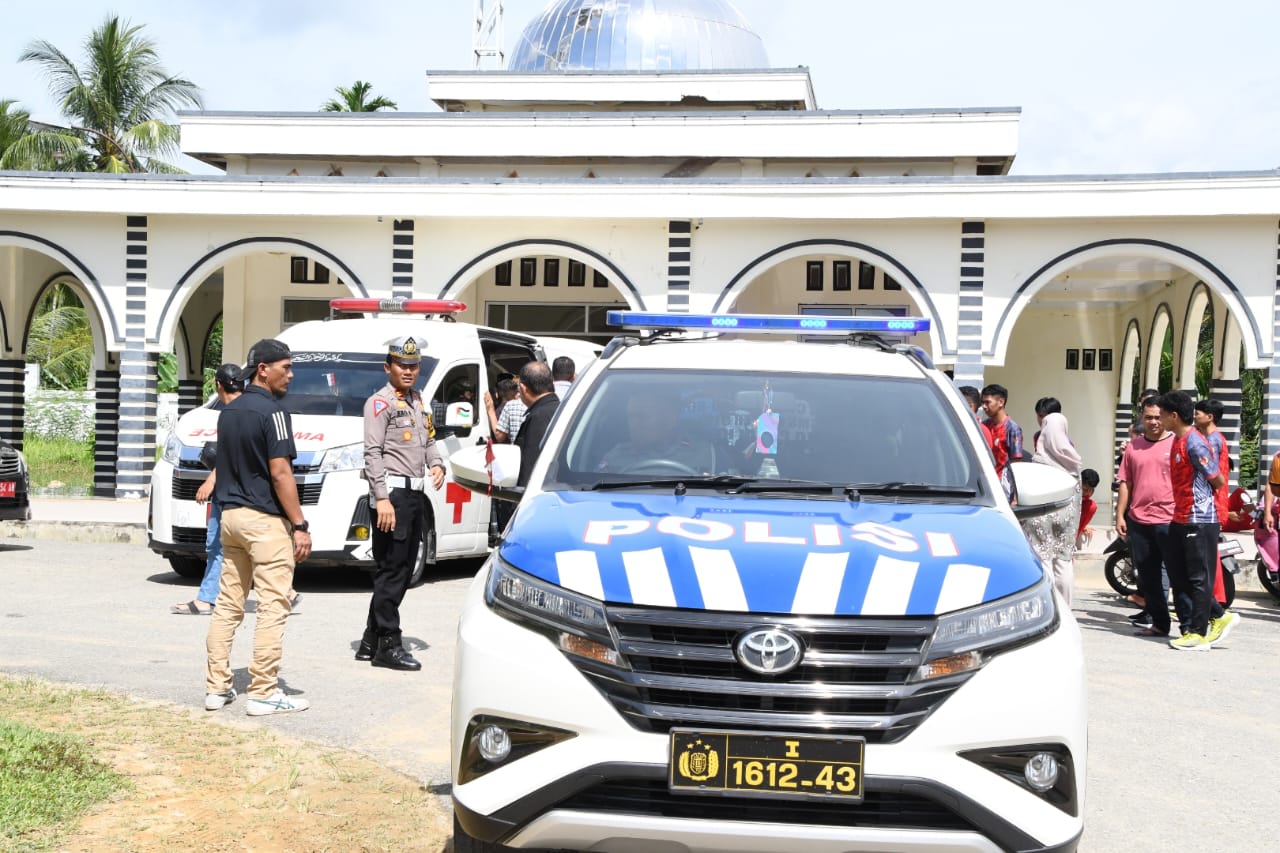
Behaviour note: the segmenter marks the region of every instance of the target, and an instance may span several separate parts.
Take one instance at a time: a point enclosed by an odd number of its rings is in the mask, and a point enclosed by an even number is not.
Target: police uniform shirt
[[[284,516],[284,512],[274,491],[270,469],[270,460],[275,458],[294,459],[296,454],[290,415],[269,391],[251,383],[241,396],[227,405],[219,415],[216,469],[215,500],[225,509],[240,507],[252,508],[271,515]]]
[[[422,479],[430,467],[443,467],[443,459],[434,441],[430,415],[426,412],[421,395],[412,388],[407,394],[399,391],[389,383],[366,400],[364,411],[364,452],[365,474],[376,500],[389,499],[389,491],[385,479],[386,474]]]

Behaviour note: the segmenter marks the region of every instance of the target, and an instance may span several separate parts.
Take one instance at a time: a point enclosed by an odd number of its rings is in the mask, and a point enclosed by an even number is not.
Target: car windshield
[[[980,491],[979,462],[952,406],[937,386],[926,380],[814,374],[684,370],[678,371],[615,370],[589,391],[590,396],[576,413],[543,487],[550,489],[603,489],[678,482],[740,492],[795,491],[876,493],[968,498]]]
[[[293,352],[293,378],[283,402],[286,409],[292,414],[361,416],[366,399],[388,381],[384,367],[386,354],[338,352]],[[420,390],[436,364],[436,359],[423,356],[418,385]]]

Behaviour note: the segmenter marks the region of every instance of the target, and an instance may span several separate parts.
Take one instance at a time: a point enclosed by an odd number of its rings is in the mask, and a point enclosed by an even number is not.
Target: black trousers
[[[1189,627],[1192,633],[1206,635],[1210,619],[1222,617],[1223,609],[1213,597],[1214,574],[1217,563],[1218,524],[1186,524],[1170,523],[1169,528],[1170,551],[1166,556],[1166,566],[1175,595],[1181,590],[1190,596],[1192,607]]]
[[[373,554],[376,566],[373,578],[373,592],[368,615],[365,634],[367,638],[383,636],[398,636],[400,632],[399,607],[406,593],[419,548],[422,544],[426,497],[422,492],[401,488],[389,490],[390,500],[395,511],[396,523],[393,531],[385,532],[378,529],[375,522],[372,534]]]

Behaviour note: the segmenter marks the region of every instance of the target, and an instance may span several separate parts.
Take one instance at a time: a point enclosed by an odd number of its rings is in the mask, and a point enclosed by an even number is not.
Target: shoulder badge
[[[435,429],[432,417],[430,413],[425,413],[425,419],[427,431],[430,438],[434,439],[435,435]]]
[[[389,408],[388,403],[380,399],[376,399],[373,404],[373,411],[374,417],[378,417]]]

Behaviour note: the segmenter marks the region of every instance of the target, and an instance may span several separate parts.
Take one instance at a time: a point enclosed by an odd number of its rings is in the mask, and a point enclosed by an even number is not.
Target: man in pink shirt
[[[1139,632],[1146,635],[1167,637],[1170,627],[1167,607],[1168,589],[1163,566],[1169,547],[1169,524],[1173,521],[1174,499],[1170,476],[1170,456],[1175,437],[1163,427],[1160,408],[1155,398],[1143,399],[1141,419],[1143,434],[1132,439],[1124,450],[1117,477],[1120,485],[1117,500],[1117,533],[1126,539],[1139,577],[1140,592],[1145,600],[1146,618],[1141,621],[1150,625]],[[1176,595],[1175,606],[1182,628],[1189,625],[1191,602],[1189,596]]]

